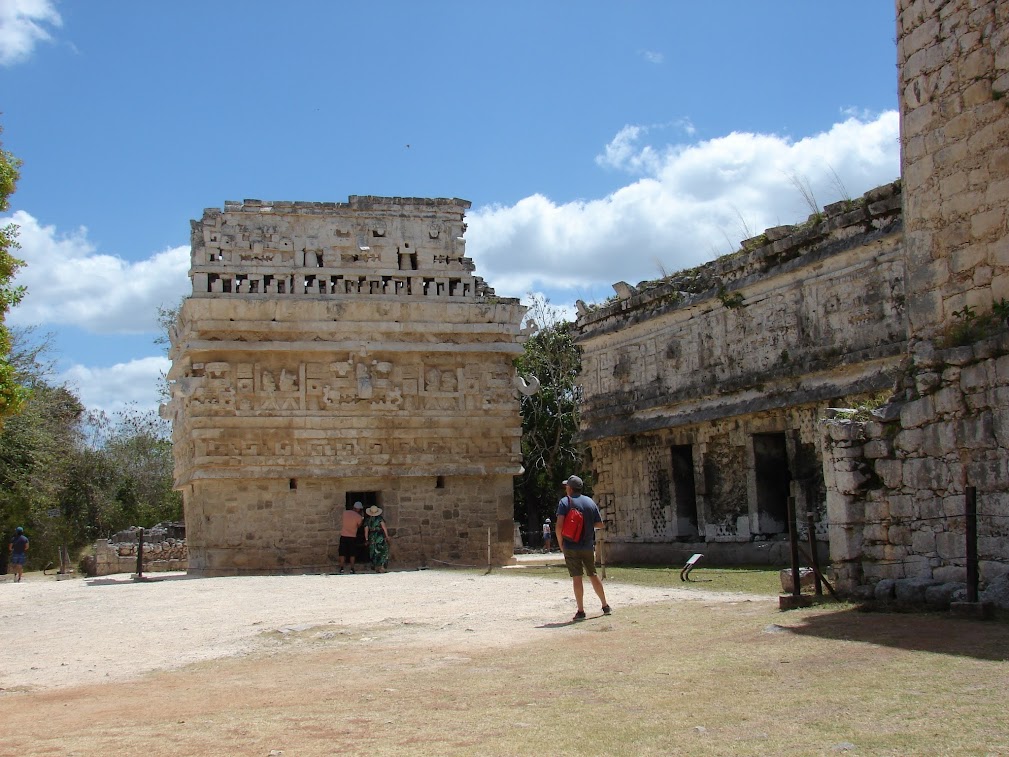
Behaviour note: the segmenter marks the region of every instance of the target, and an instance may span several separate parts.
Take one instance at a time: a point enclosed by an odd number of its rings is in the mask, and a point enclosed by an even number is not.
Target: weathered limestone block
[[[925,556],[936,553],[937,543],[936,534],[932,531],[930,526],[926,526],[912,530],[911,547],[914,553]]]
[[[894,440],[894,445],[897,450],[906,455],[913,455],[920,454],[924,439],[924,431],[920,428],[912,428],[898,433]]]
[[[874,598],[880,601],[889,601],[893,600],[895,596],[896,582],[894,578],[885,578],[875,583]]]
[[[904,461],[903,468],[903,478],[905,485],[915,489],[925,489],[933,491],[945,491],[949,485],[951,479],[949,471],[946,466],[937,466],[932,458],[912,458]]]
[[[906,403],[901,410],[900,419],[901,425],[905,430],[918,428],[931,421],[935,415],[935,403],[932,396],[925,396],[918,400]]]
[[[960,419],[954,426],[955,430],[949,435],[956,440],[958,446],[974,450],[994,448],[998,446],[995,435],[994,418],[991,412],[984,411],[978,414]]]
[[[924,603],[930,607],[937,609],[948,609],[951,603],[957,601],[964,601],[966,597],[966,583],[962,581],[943,581],[943,582],[926,587],[923,596]]]
[[[884,485],[890,489],[899,489],[903,482],[903,464],[900,460],[886,459],[877,459],[874,465],[875,470],[882,480]]]

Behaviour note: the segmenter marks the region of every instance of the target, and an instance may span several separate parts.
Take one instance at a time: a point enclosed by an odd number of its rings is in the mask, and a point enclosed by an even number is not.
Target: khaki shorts
[[[594,550],[578,550],[566,549],[564,553],[565,560],[565,564],[571,577],[578,577],[584,575],[591,577],[596,575]]]

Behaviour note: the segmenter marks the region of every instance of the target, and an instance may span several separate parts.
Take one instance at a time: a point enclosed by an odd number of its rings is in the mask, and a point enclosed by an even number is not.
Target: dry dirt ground
[[[151,574],[149,581],[135,582],[129,575],[61,580],[33,573],[19,583],[0,575],[0,754],[88,755],[111,749],[120,754],[282,754],[285,749],[271,747],[271,737],[287,744],[286,754],[325,754],[307,746],[304,730],[283,736],[286,726],[257,716],[251,731],[247,721],[230,720],[243,707],[267,711],[302,695],[339,702],[366,701],[394,689],[375,689],[401,668],[437,671],[493,650],[558,640],[558,633],[577,633],[586,625],[569,623],[574,609],[570,581],[561,565],[543,577],[516,575],[516,570],[498,569],[489,574],[440,570],[350,574],[190,579],[183,574]],[[586,609],[597,630],[609,628],[635,606],[682,601],[732,602],[740,596],[609,584],[606,590],[615,615],[603,619],[591,588],[586,584]],[[374,675],[368,674],[368,656],[375,656]]]

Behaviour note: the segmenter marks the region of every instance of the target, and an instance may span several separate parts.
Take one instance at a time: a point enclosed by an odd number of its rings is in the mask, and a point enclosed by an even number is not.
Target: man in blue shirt
[[[584,620],[586,616],[583,603],[583,575],[587,575],[602,605],[602,612],[607,616],[612,611],[606,599],[603,585],[595,570],[595,530],[604,528],[600,513],[595,502],[589,497],[582,494],[583,480],[577,476],[571,475],[563,483],[567,495],[558,502],[556,525],[557,540],[573,583],[573,590],[577,606],[573,621]],[[578,510],[582,515],[584,524],[581,536],[576,542],[563,536],[564,521],[572,509]]]
[[[11,563],[14,567],[17,582],[20,582],[23,574],[23,570],[29,545],[29,540],[24,534],[24,528],[19,525],[16,529],[16,533],[10,543],[9,548],[11,555]]]

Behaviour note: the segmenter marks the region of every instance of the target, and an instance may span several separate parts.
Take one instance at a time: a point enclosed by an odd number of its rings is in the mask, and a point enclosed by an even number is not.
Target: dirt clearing
[[[869,615],[838,606],[780,614],[776,599],[607,583],[613,616],[602,618],[591,595],[588,620],[573,625],[570,581],[558,567],[556,577],[435,571],[353,575],[188,579],[176,575],[141,584],[124,576],[91,580],[0,583],[0,637],[5,649],[0,677],[0,755],[198,755],[629,754],[1009,754],[1002,696],[1007,675],[1005,625],[952,620],[948,617]]]

